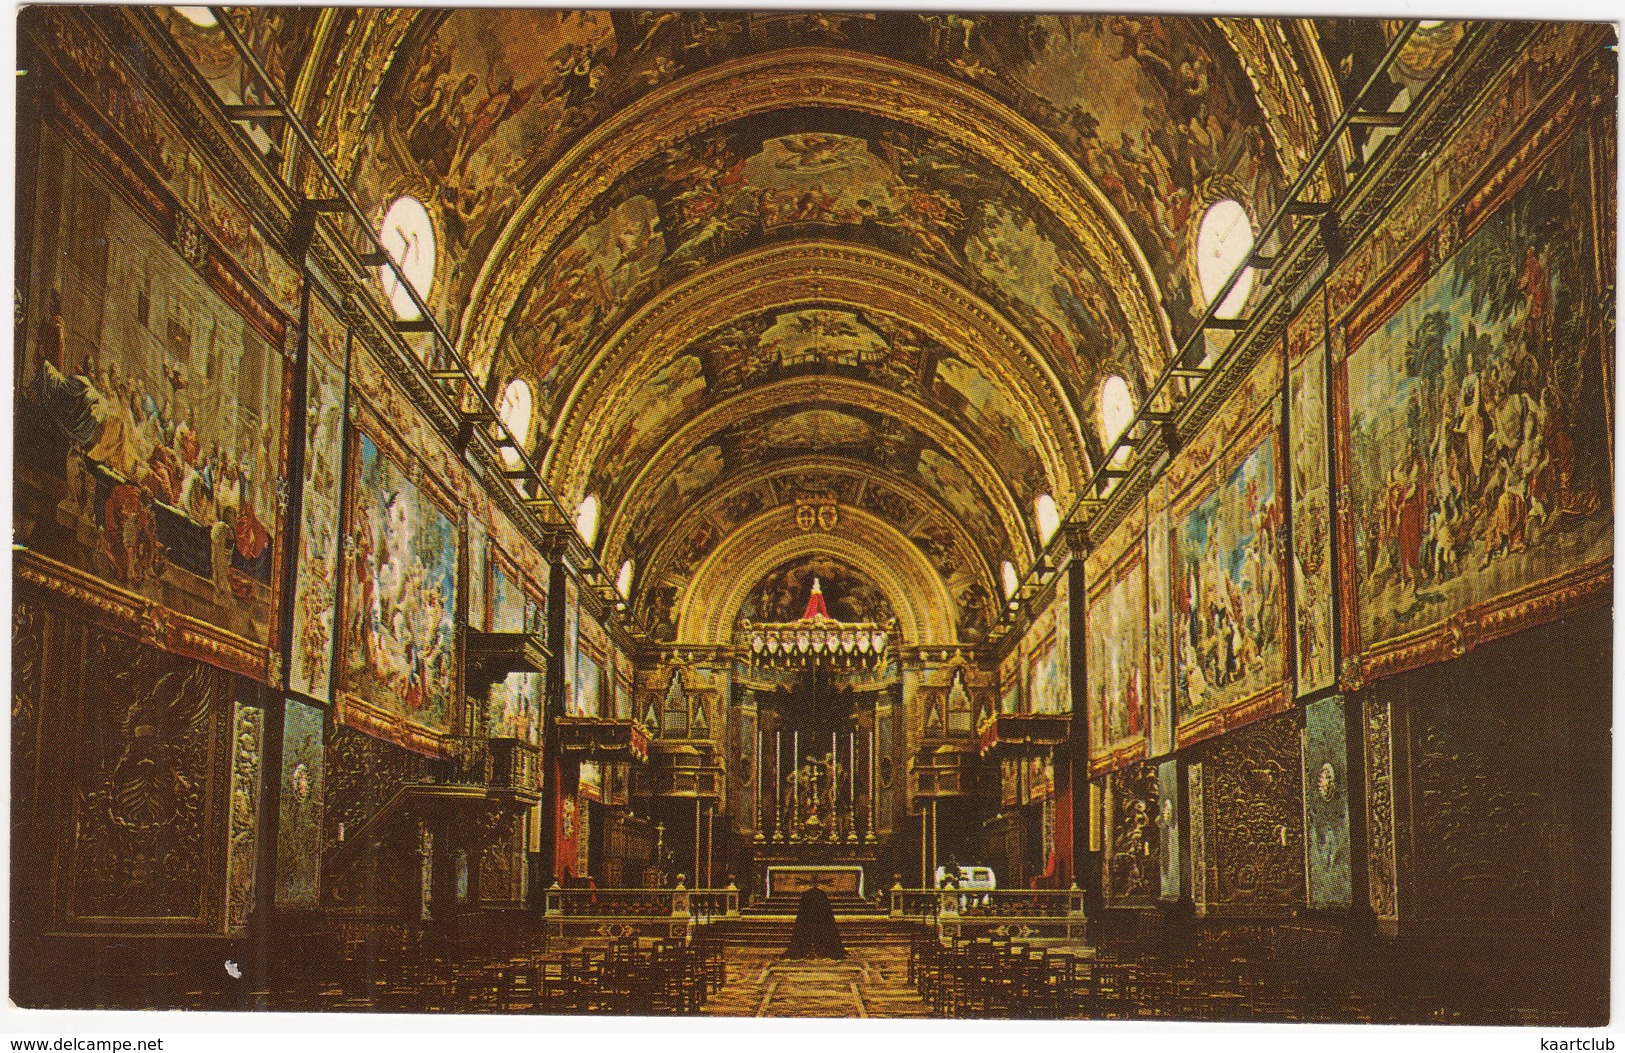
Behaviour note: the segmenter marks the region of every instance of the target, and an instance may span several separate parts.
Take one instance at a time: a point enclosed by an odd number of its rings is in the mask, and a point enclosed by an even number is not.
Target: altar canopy
[[[826,665],[839,667],[872,666],[881,662],[891,646],[896,619],[883,623],[872,621],[844,622],[830,616],[820,580],[815,577],[803,614],[794,622],[754,623],[746,617],[740,620],[740,633],[747,645],[747,655],[752,664],[778,668],[788,668]]]

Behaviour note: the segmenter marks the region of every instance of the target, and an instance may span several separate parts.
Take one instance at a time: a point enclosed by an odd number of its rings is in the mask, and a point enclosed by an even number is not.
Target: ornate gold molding
[[[840,532],[802,532],[796,528],[794,505],[776,507],[741,525],[700,564],[676,611],[678,645],[725,645],[732,641],[735,619],[750,591],[764,574],[781,563],[805,554],[823,554],[844,560],[870,577],[891,602],[900,624],[901,642],[910,645],[951,645],[957,643],[953,602],[942,580],[915,545],[891,525],[860,509],[846,509]]]
[[[579,495],[599,455],[639,406],[633,395],[650,374],[698,337],[745,316],[806,301],[831,302],[896,316],[983,369],[1019,414],[1059,505],[1070,505],[1074,481],[1090,473],[1077,412],[1051,365],[999,311],[960,286],[929,270],[877,251],[838,243],[816,242],[779,246],[735,257],[675,284],[625,322],[584,367],[556,417],[543,470],[550,487],[562,495]]]
[[[640,467],[618,505],[605,511],[611,536],[624,539],[626,523],[642,522],[661,495],[661,484],[673,466],[717,432],[753,417],[796,402],[844,405],[882,414],[899,421],[939,444],[945,453],[969,474],[973,482],[993,502],[992,513],[1005,530],[1013,554],[1024,564],[1032,559],[1032,544],[1021,507],[985,453],[962,435],[957,428],[930,409],[887,388],[852,379],[815,375],[769,383],[723,400],[689,419]],[[569,506],[583,497],[580,489],[559,491],[560,498]]]
[[[144,644],[262,682],[270,682],[270,648],[168,608],[158,602],[117,587],[75,568],[25,548],[14,549],[14,571],[18,583],[34,587],[72,608],[80,616],[101,628],[134,638]]]
[[[553,253],[569,225],[637,165],[706,130],[766,113],[800,107],[852,110],[906,123],[952,140],[1008,174],[1076,237],[1089,263],[1100,275],[1124,279],[1113,287],[1128,323],[1133,346],[1146,357],[1145,374],[1154,376],[1175,346],[1150,267],[1121,217],[1075,161],[1037,127],[981,91],[914,66],[878,57],[824,48],[794,48],[722,63],[653,91],[589,132],[531,188],[503,231],[474,284],[461,329],[475,356],[491,354],[532,273]],[[489,358],[475,358],[476,371],[489,368]]]
[[[967,552],[979,557],[970,569],[974,578],[992,597],[999,594],[989,554],[949,509],[915,481],[866,463],[811,457],[781,459],[761,465],[729,478],[724,486],[712,488],[699,502],[679,511],[648,558],[640,574],[643,581],[658,581],[690,534],[683,524],[712,518],[730,499],[747,490],[761,491],[779,477],[814,472],[846,477],[864,484],[882,483],[919,507],[919,512],[911,522],[890,524],[905,535],[923,520],[935,518],[948,523],[956,542]],[[625,520],[621,521],[617,532],[606,540],[604,564],[616,567],[625,556]],[[852,506],[843,503],[843,510]]]

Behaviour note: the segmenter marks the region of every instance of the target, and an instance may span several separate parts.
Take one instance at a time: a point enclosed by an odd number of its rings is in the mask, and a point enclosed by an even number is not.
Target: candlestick
[[[855,747],[856,736],[855,732],[849,732],[849,826],[847,841],[852,842],[858,840],[857,829],[857,813]]]
[[[753,772],[755,795],[755,829],[753,841],[764,841],[762,799],[762,785],[764,774],[762,763],[762,739],[760,723],[761,714],[758,708],[753,725],[755,753],[755,766]]]
[[[829,809],[830,814],[829,839],[834,841],[839,837],[837,800],[838,788],[838,755],[837,732],[831,731],[831,751],[829,757],[830,804]]]

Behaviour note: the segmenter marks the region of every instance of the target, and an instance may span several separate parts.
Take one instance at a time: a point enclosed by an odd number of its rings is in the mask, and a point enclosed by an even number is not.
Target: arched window
[[[1041,543],[1047,545],[1060,527],[1060,516],[1055,502],[1051,494],[1039,494],[1035,501],[1035,519]]]
[[[621,564],[616,580],[616,588],[623,599],[630,596],[634,572],[634,562],[629,558]]]
[[[1214,203],[1203,216],[1197,238],[1197,274],[1204,302],[1210,302],[1235,270],[1247,259],[1253,248],[1254,236],[1252,225],[1244,206],[1232,199],[1223,199]],[[1241,273],[1230,293],[1215,313],[1217,318],[1230,319],[1239,315],[1252,288],[1255,273],[1247,267]]]
[[[1127,382],[1121,375],[1112,374],[1103,381],[1097,398],[1097,422],[1102,443],[1108,450],[1133,420],[1135,410],[1134,401]],[[1120,452],[1118,460],[1124,459],[1127,450]]]
[[[206,6],[178,6],[173,8],[174,12],[200,28],[212,28],[218,25],[217,20],[211,9]]]
[[[532,406],[532,395],[530,387],[524,380],[517,378],[509,382],[502,394],[497,407],[498,416],[516,442],[523,444],[528,443]],[[510,468],[517,467],[521,461],[519,451],[505,446],[501,451],[505,465]]]
[[[434,228],[427,211],[420,201],[410,196],[403,196],[392,202],[380,227],[380,240],[385,250],[420,297],[426,297],[431,287],[435,271],[436,255]],[[419,318],[420,313],[392,268],[383,265],[379,269],[380,283],[398,318],[407,321]]]
[[[1019,589],[1020,580],[1015,567],[1010,561],[1004,561],[1001,568],[1002,581],[1005,592],[1007,598],[1013,597]]]
[[[589,494],[579,503],[575,517],[575,529],[590,548],[595,543],[599,522],[599,504],[597,496]]]

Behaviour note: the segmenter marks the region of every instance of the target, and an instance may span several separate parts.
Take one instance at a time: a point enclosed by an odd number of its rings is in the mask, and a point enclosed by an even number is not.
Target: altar
[[[791,905],[817,880],[821,889],[839,904],[854,908],[890,885],[879,872],[877,847],[865,844],[759,843],[751,847],[747,889],[751,901],[779,906]]]
[[[865,897],[864,872],[860,865],[771,865],[767,867],[766,890],[768,898],[798,895],[816,886],[831,896],[848,896]]]

